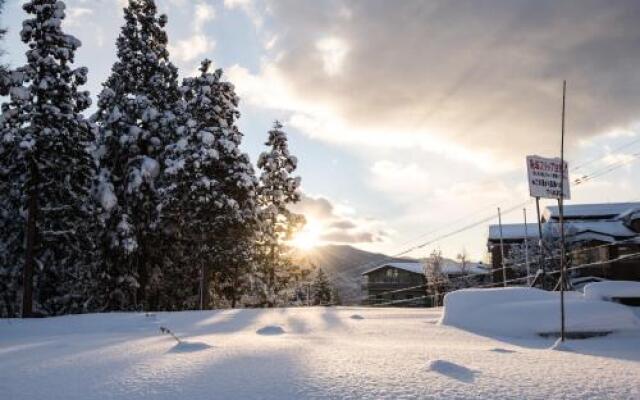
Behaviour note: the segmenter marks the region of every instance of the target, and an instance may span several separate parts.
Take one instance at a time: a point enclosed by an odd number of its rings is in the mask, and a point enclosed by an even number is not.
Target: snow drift
[[[452,326],[482,334],[512,337],[527,337],[539,334],[559,331],[560,319],[559,293],[530,288],[511,287],[513,288],[481,289],[465,289],[449,293],[444,297],[444,312],[440,324]],[[604,301],[587,299],[577,292],[567,292],[565,297],[567,330],[571,332],[602,332],[631,330],[640,327],[640,322],[629,307]]]
[[[588,284],[584,287],[584,294],[585,298],[595,300],[609,300],[613,298],[640,298],[640,282],[628,281],[605,281],[601,282],[596,282]]]

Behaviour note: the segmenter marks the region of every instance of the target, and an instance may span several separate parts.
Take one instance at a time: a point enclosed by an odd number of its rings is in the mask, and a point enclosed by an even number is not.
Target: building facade
[[[593,277],[614,280],[640,280],[640,203],[608,203],[606,204],[587,204],[565,205],[563,214],[569,279],[581,280],[587,277]],[[499,225],[490,225],[487,246],[491,261],[494,283],[498,284],[503,281],[502,264],[502,252],[505,256],[506,279],[512,281],[522,274],[522,266],[524,262],[523,249],[526,239],[529,249],[529,271],[537,271],[541,264],[548,277],[557,280],[559,267],[560,230],[558,206],[549,206],[544,209],[541,219],[542,224],[543,250],[538,245],[539,237],[537,224],[518,224],[502,225],[502,236]],[[509,282],[515,284],[526,282]]]

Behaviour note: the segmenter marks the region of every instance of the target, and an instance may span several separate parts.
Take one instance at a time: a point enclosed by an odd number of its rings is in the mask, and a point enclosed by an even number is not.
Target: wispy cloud
[[[301,201],[295,205],[291,207],[292,211],[303,214],[308,220],[312,221],[314,228],[318,230],[317,234],[319,242],[343,244],[357,244],[381,242],[387,238],[388,234],[381,226],[382,224],[374,220],[359,217],[352,215],[346,215],[328,199],[326,197],[303,195]]]

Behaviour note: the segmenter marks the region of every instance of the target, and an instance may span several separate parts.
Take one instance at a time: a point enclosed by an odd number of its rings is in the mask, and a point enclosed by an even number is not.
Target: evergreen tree
[[[165,147],[175,141],[179,131],[179,119],[174,111],[180,97],[177,80],[177,70],[169,60],[165,27],[167,20],[166,15],[158,15],[154,0],[130,0],[124,11],[125,23],[117,40],[117,59],[99,97],[98,110],[94,118],[100,128],[99,155],[101,167],[98,194],[104,213],[105,234],[103,240],[106,257],[102,277],[108,309],[130,309],[146,305],[149,283],[157,283],[158,279],[150,280],[151,271],[161,269],[162,259],[159,238],[162,233],[158,226],[160,198],[157,181],[161,178]]]
[[[330,283],[326,275],[322,269],[318,269],[317,273],[312,285],[312,297],[314,305],[329,305],[332,300],[332,288]]]
[[[93,140],[93,128],[80,113],[90,105],[89,93],[78,88],[86,82],[87,68],[72,68],[75,52],[81,43],[74,37],[63,33],[61,27],[65,14],[64,2],[55,0],[30,0],[22,8],[32,16],[24,21],[21,38],[28,47],[26,65],[8,73],[10,99],[2,107],[0,158],[0,203],[2,262],[0,273],[5,284],[3,313],[16,314],[17,292],[23,292],[23,315],[30,315],[33,302],[38,312],[51,315],[87,311],[93,276],[92,261],[95,255],[91,238],[93,215],[90,196],[91,180],[94,174],[93,160],[87,149]],[[20,274],[25,284],[23,288],[18,279]]]
[[[164,271],[171,276],[166,282],[170,285],[180,282],[192,290],[168,298],[175,297],[185,307],[194,307],[193,300],[198,289],[198,281],[191,278],[204,272],[205,288],[209,289],[211,278],[218,280],[218,294],[224,293],[231,306],[235,306],[243,279],[247,275],[252,256],[252,248],[257,217],[255,201],[257,182],[253,168],[247,155],[240,150],[242,135],[236,125],[238,100],[232,84],[222,81],[222,70],[210,71],[211,62],[205,59],[200,69],[201,73],[198,77],[185,79],[182,88],[185,112],[183,116],[184,123],[180,138],[168,147],[166,163],[167,182],[164,197],[163,215],[167,225],[174,227],[172,244],[185,256],[175,267]],[[205,298],[204,302],[207,307],[209,302]]]
[[[269,151],[261,153],[257,164],[261,171],[259,193],[260,217],[261,221],[260,236],[258,243],[259,259],[259,268],[256,275],[261,282],[261,295],[265,305],[272,306],[277,303],[279,295],[287,286],[291,271],[294,267],[286,243],[304,224],[304,218],[290,211],[289,206],[300,200],[300,177],[291,176],[297,167],[297,158],[289,153],[286,134],[282,130],[282,125],[276,121],[265,144],[269,147]]]

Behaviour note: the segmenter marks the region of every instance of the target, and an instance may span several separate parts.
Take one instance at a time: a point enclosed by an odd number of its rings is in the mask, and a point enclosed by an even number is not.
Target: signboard
[[[559,199],[561,195],[561,175],[564,181],[562,185],[564,199],[570,199],[570,189],[568,175],[568,165],[565,160],[563,168],[559,167],[561,162],[560,158],[545,158],[537,156],[527,156],[527,165],[530,195],[534,197]]]

